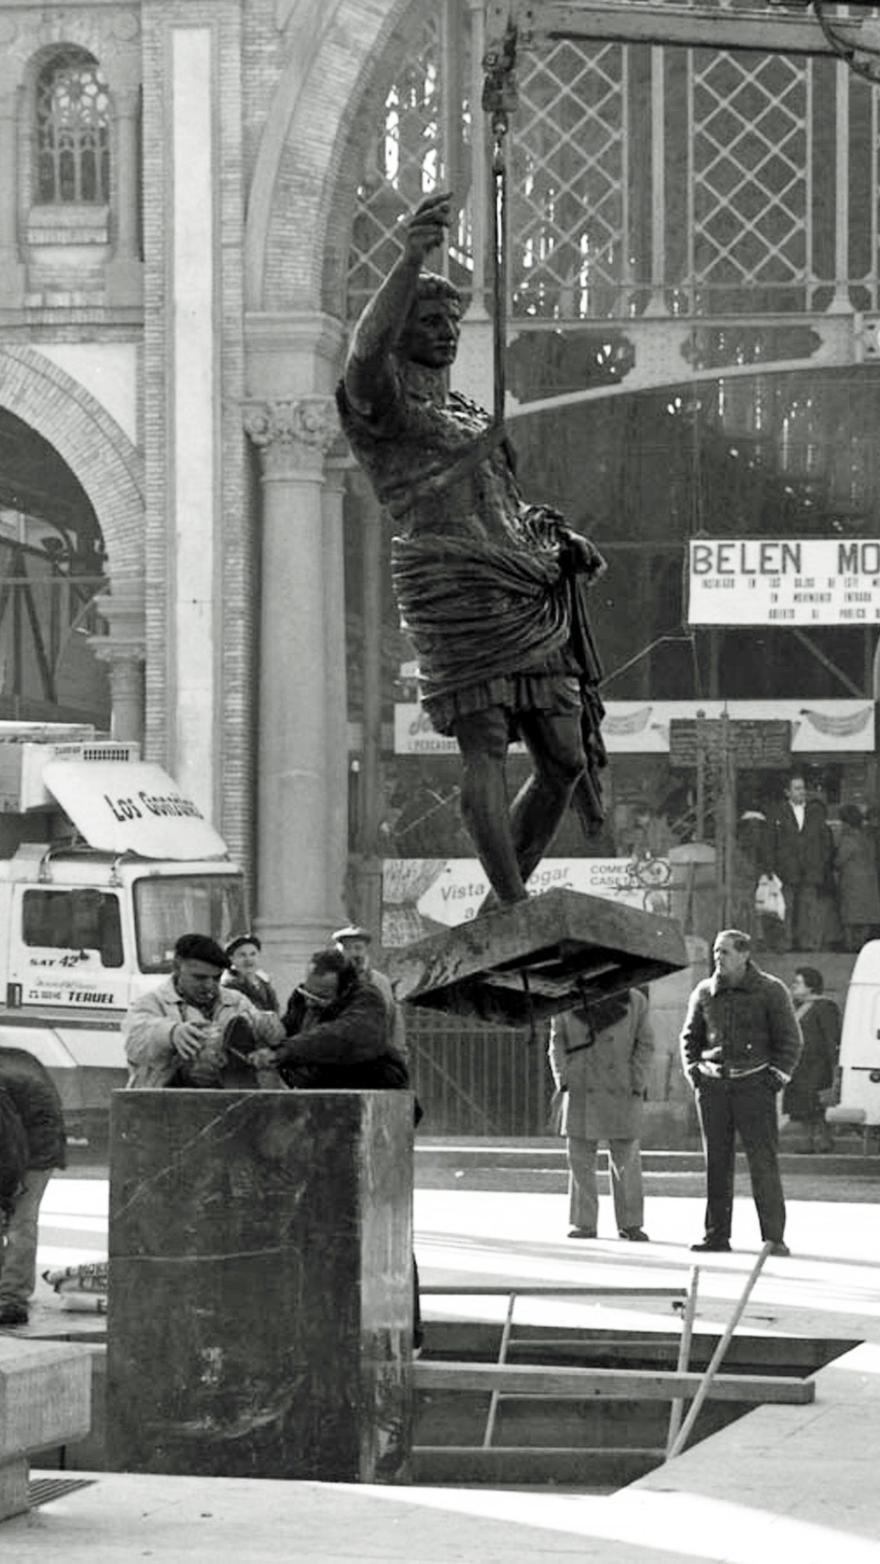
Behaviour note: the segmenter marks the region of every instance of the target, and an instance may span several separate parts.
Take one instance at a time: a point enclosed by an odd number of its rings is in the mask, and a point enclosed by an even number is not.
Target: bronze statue
[[[526,898],[525,882],[545,854],[570,801],[589,831],[601,824],[602,810],[597,774],[605,759],[601,736],[600,667],[585,612],[584,590],[606,567],[590,541],[566,527],[560,513],[547,506],[525,504],[517,486],[510,445],[486,412],[448,387],[448,372],[457,352],[461,314],[460,294],[448,280],[420,269],[428,254],[443,243],[452,210],[448,192],[424,199],[404,226],[404,250],[355,327],[338,398],[343,428],[378,497],[402,528],[392,545],[392,575],[400,616],[419,658],[422,704],[436,732],[455,736],[463,761],[462,817],[498,902],[513,903]],[[527,746],[535,770],[510,805],[505,764],[510,740],[519,735]]]

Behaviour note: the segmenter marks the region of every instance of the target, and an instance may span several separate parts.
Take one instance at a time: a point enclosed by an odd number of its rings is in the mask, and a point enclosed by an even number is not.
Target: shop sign
[[[875,747],[875,705],[870,699],[849,698],[826,700],[788,699],[771,700],[620,701],[607,701],[602,735],[608,753],[668,754],[670,750],[672,723],[683,720],[694,721],[700,712],[708,719],[718,719],[724,714],[737,723],[784,722],[789,730],[792,754],[836,752],[873,752]],[[399,704],[395,707],[394,746],[397,755],[457,754],[455,739],[437,736],[417,702]]]
[[[688,620],[692,625],[861,626],[880,623],[880,539],[711,540],[702,538],[690,540]]]
[[[787,721],[751,721],[714,719],[696,720],[674,720],[670,724],[669,762],[671,767],[681,769],[695,768],[701,747],[704,758],[716,760],[721,756],[725,741],[739,768],[751,770],[789,770],[791,762],[791,727]]]

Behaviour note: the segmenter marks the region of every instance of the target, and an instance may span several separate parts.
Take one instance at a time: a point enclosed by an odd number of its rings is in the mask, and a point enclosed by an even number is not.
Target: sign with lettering
[[[681,719],[694,720],[699,710],[708,718],[718,718],[725,712],[732,720],[763,723],[783,719],[790,731],[792,752],[799,755],[820,752],[873,752],[875,745],[875,707],[870,698],[851,699],[782,699],[771,700],[607,701],[602,735],[610,754],[627,753],[664,754],[670,751],[672,722]],[[417,703],[400,703],[395,707],[394,746],[396,755],[456,754],[456,740],[435,734]]]
[[[484,871],[477,859],[457,858],[444,860],[414,859],[386,859],[383,864],[383,896],[382,947],[398,947],[442,927],[473,921],[489,888]],[[535,895],[552,888],[566,888],[667,916],[672,912],[672,867],[665,858],[625,859],[550,859],[543,860],[528,882],[528,894]]]
[[[880,623],[880,539],[716,540],[700,539],[690,540],[688,620],[693,625],[776,625],[780,626],[871,625]]]
[[[196,802],[184,796],[172,778],[157,765],[139,762],[89,761],[51,761],[42,772],[46,787],[92,848],[114,853],[131,852],[144,858],[189,861],[227,857],[227,845],[202,814]]]
[[[738,767],[751,770],[789,770],[791,762],[791,724],[785,721],[728,721],[726,725],[729,745]],[[673,768],[690,768],[696,766],[700,743],[707,759],[717,759],[721,752],[725,725],[719,718],[700,721],[694,720],[673,720],[670,724],[669,762]]]

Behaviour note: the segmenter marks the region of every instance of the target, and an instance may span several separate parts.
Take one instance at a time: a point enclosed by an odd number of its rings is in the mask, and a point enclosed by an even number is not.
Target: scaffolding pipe
[[[681,1453],[705,1401],[765,1261],[773,1246],[773,1241],[767,1240],[763,1245],[732,1316],[713,1354],[687,1415],[667,1453],[667,1461]]]

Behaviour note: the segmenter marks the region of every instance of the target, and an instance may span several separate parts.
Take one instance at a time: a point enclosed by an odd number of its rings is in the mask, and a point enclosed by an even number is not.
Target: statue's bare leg
[[[518,714],[520,732],[534,763],[534,772],[519,791],[510,811],[511,830],[520,876],[525,884],[549,848],[561,822],[586,763],[581,736],[580,713],[555,714],[536,710]]]
[[[463,762],[460,803],[463,821],[498,902],[507,904],[525,900],[526,892],[513,835],[505,765],[509,742],[507,714],[501,707],[494,707],[457,719],[454,731]]]

